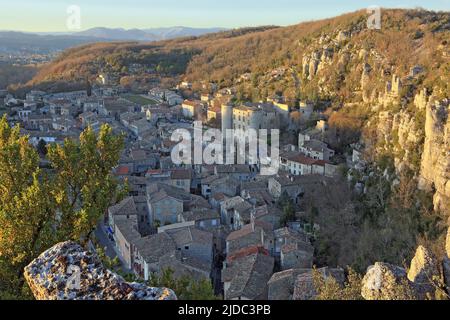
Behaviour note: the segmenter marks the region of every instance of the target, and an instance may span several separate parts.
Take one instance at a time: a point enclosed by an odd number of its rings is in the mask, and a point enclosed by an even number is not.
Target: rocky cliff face
[[[436,100],[435,96],[427,97],[426,90],[421,90],[414,98],[415,113],[404,109],[399,111],[391,110],[379,111],[368,123],[369,127],[372,122],[376,122],[378,146],[375,150],[378,154],[389,151],[393,153],[397,172],[409,167],[417,174],[419,188],[433,193],[435,210],[439,210],[448,216],[450,212],[450,116],[450,107],[448,99]],[[425,113],[425,124],[418,121],[422,113]]]
[[[80,246],[73,242],[64,242],[54,246],[43,253],[24,269],[25,278],[36,299],[41,300],[175,300],[176,296],[172,290],[165,288],[153,288],[139,283],[128,283],[121,277],[105,268],[95,254],[86,251]]]
[[[429,250],[420,245],[412,261],[408,273],[404,268],[385,263],[378,262],[369,268],[363,279],[361,294],[365,300],[417,300],[434,299],[436,288],[436,279],[440,278],[439,263]]]
[[[408,42],[407,37],[402,37],[401,41],[405,51],[415,52],[415,56],[408,60],[395,60],[402,52],[391,52],[391,48],[366,45],[377,36],[355,25],[344,30],[334,30],[314,39],[302,56],[302,66],[303,85],[317,86],[321,95],[335,97],[344,92],[346,102],[356,105],[362,104],[370,107],[366,124],[368,128],[376,122],[377,141],[364,141],[366,145],[376,145],[375,154],[391,153],[394,157],[397,173],[407,168],[415,172],[419,188],[433,193],[435,209],[450,215],[450,141],[449,106],[450,94],[448,86],[448,61],[437,53],[430,64],[429,53],[422,52],[426,45],[437,48],[437,43],[428,42],[424,39],[414,42]],[[431,80],[436,74],[441,74],[440,78]],[[449,47],[444,40],[440,46]]]
[[[450,109],[449,100],[445,99],[440,101],[435,100],[432,95],[426,105],[425,139],[421,165],[420,181],[419,186],[423,189],[435,191],[434,198],[435,209],[438,209],[450,215],[450,116],[449,118]]]
[[[443,260],[439,261],[427,248],[420,246],[417,248],[415,256],[412,260],[408,271],[403,268],[385,263],[379,262],[368,268],[367,272],[363,279],[361,293],[364,299],[371,300],[421,299],[434,299],[436,291],[438,287],[445,290],[448,296],[450,293],[450,228],[448,228],[445,247],[446,251]],[[439,279],[443,280],[443,283],[439,284]]]

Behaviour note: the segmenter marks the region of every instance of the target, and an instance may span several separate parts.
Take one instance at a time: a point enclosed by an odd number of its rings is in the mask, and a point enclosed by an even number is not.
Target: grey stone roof
[[[216,219],[220,218],[220,216],[218,212],[214,210],[210,209],[197,209],[199,210],[194,210],[181,213],[185,221],[200,221],[205,220]]]
[[[231,299],[241,297],[252,299],[264,298],[263,296],[265,292],[267,283],[273,273],[274,262],[274,258],[263,254],[258,253],[247,256],[238,258],[231,263],[231,265],[222,271],[222,279],[227,282],[231,282],[229,288],[226,293],[226,298]]]
[[[211,244],[212,246],[213,241],[213,237],[212,233],[206,231],[200,230],[194,227],[183,227],[185,228],[170,229],[165,231],[173,240],[176,244],[178,248],[192,243],[207,244]]]
[[[151,202],[154,197],[156,197],[157,193],[161,192],[167,196],[169,195],[174,198],[183,201],[190,201],[192,198],[190,194],[185,192],[182,188],[178,188],[164,183],[154,182],[156,183],[152,183],[147,186],[147,195]],[[158,195],[159,198],[163,195]]]
[[[179,278],[182,276],[186,275],[196,280],[208,278],[211,271],[211,266],[194,258],[183,257],[180,251],[171,251],[162,256],[159,261],[159,265],[161,269],[165,269],[170,268],[174,273],[174,278]]]
[[[312,271],[310,269],[291,269],[275,273],[274,273],[268,282],[268,300],[292,300],[293,293],[295,281],[298,275]]]
[[[244,202],[244,200],[242,197],[238,196],[234,197],[227,199],[222,202],[222,208],[224,208],[226,210],[232,209],[238,205],[240,203]]]
[[[138,230],[138,224],[137,217],[138,216],[134,215],[128,218],[125,216],[119,215],[121,216],[116,216],[115,220],[114,220],[116,232],[117,232],[117,228],[123,236],[127,241],[128,243],[135,244],[140,238],[141,240],[141,236]]]
[[[137,211],[135,203],[133,197],[127,197],[117,204],[108,208],[108,212],[113,215],[136,215]]]
[[[258,181],[245,181],[240,183],[241,187],[241,190],[267,190],[268,185],[267,180],[262,180]]]
[[[190,180],[192,177],[192,170],[186,169],[174,169],[170,171],[170,177],[171,179],[186,180]]]
[[[314,151],[323,152],[327,149],[328,149],[327,144],[321,141],[312,139],[304,142],[303,147]]]
[[[161,257],[171,251],[176,249],[176,244],[174,240],[167,234],[164,232],[162,233],[156,234],[143,238],[142,238],[135,242],[135,245],[139,253],[147,263],[157,263]]]

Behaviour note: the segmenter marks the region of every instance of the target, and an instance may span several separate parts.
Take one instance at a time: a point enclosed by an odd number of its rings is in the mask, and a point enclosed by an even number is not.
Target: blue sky
[[[44,32],[67,31],[66,25],[67,15],[66,10],[69,5],[78,5],[81,9],[81,30],[99,26],[106,27],[143,28],[178,26],[203,27],[235,27],[265,25],[289,25],[303,21],[330,17],[343,13],[375,5],[392,8],[419,7],[435,10],[450,10],[450,0],[342,0],[315,0],[311,1],[299,0],[0,0],[0,30],[14,30]]]

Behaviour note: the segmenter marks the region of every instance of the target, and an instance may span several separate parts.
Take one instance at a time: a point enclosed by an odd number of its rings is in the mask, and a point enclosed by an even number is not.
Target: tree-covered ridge
[[[299,83],[296,79],[302,79],[302,64],[304,57],[317,50],[321,50],[327,44],[319,41],[323,36],[329,36],[333,40],[342,31],[351,33],[351,37],[340,44],[344,52],[352,57],[360,48],[376,53],[368,62],[381,63],[372,59],[381,59],[386,63],[396,67],[399,73],[407,73],[412,66],[419,64],[425,67],[429,72],[423,83],[428,86],[438,82],[447,83],[439,77],[448,69],[448,61],[443,58],[438,49],[439,45],[449,42],[449,13],[414,10],[382,10],[381,30],[368,30],[366,26],[367,14],[365,10],[343,15],[335,18],[303,23],[289,27],[234,30],[192,38],[185,38],[148,44],[138,43],[105,43],[85,45],[68,50],[52,63],[41,70],[30,84],[37,84],[48,81],[61,80],[79,80],[88,77],[95,78],[99,73],[107,71],[115,72],[120,76],[130,75],[129,66],[137,63],[144,65],[147,69],[144,73],[156,71],[161,75],[185,77],[193,82],[210,81],[217,83],[219,87],[234,86],[243,73],[251,73],[251,81],[240,85],[246,96],[255,100],[278,91],[288,97],[305,96],[312,97],[330,95],[344,99],[350,98],[359,82],[362,70],[360,66],[355,65],[355,59],[349,59],[344,65],[340,66],[341,55],[334,55],[330,64],[335,67],[323,71],[320,77]],[[384,88],[385,80],[380,74],[372,74],[370,81],[372,87]],[[285,68],[283,76],[276,78],[271,77],[272,71],[278,68]],[[330,92],[318,92],[317,85],[325,83]]]

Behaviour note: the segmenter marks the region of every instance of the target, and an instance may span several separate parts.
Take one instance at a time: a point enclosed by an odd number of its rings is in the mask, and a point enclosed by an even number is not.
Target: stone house
[[[187,192],[190,192],[191,188],[192,176],[192,170],[188,169],[172,169],[174,170],[170,170],[170,181],[172,186],[182,189]]]
[[[281,211],[278,207],[271,205],[263,205],[254,208],[251,213],[251,218],[255,220],[256,221],[262,221],[265,223],[272,225],[276,229],[280,227],[280,218],[282,214],[282,209]]]
[[[136,256],[134,270],[137,275],[146,281],[149,280],[152,273],[158,273],[160,270],[159,262],[161,257],[168,253],[176,250],[176,244],[172,238],[167,234],[163,232],[139,239],[135,242],[136,252]]]
[[[179,215],[178,222],[194,221],[197,228],[204,230],[212,230],[216,229],[220,227],[220,217],[219,213],[215,210],[209,209],[197,209],[190,211],[186,211]]]
[[[115,221],[116,217],[120,216],[124,216],[130,218],[131,216],[135,216],[138,213],[133,197],[127,197],[117,204],[109,207],[107,211],[108,217],[108,222],[109,226],[114,233],[115,225]]]
[[[310,243],[309,238],[305,233],[288,228],[285,227],[274,231],[275,245],[275,256],[280,259],[280,263],[283,270],[294,268],[312,268],[314,248]]]
[[[292,175],[304,175],[313,174],[313,167],[317,160],[313,159],[314,158],[307,157],[303,154],[298,152],[288,152],[280,155],[280,169],[284,171],[288,172]]]
[[[149,219],[148,206],[147,201],[147,197],[144,195],[139,195],[137,196],[133,196],[133,199],[137,210],[138,228],[139,233],[143,236],[145,236],[151,233],[151,223]]]
[[[313,300],[316,294],[313,283],[312,272],[312,268],[296,268],[292,269],[286,270],[280,272],[274,273],[268,282],[268,300]],[[317,270],[326,278],[332,275],[337,281],[337,282],[342,284],[344,281],[344,273],[342,269],[321,268]]]
[[[242,197],[238,196],[230,198],[229,198],[222,201],[220,205],[220,210],[221,220],[222,224],[227,225],[233,225],[234,223],[234,208],[240,203],[241,203],[245,201]]]
[[[133,163],[133,169],[134,173],[140,174],[146,172],[150,169],[152,169],[156,167],[158,160],[158,155],[154,153],[150,150],[144,149],[132,149],[129,153],[129,161]]]
[[[234,207],[233,222],[232,226],[234,230],[238,230],[238,229],[242,228],[242,226],[250,223],[251,221],[251,210],[254,208],[252,204],[246,201],[245,201],[238,204]]]
[[[236,251],[242,250],[247,247],[255,246],[264,247],[272,256],[274,252],[274,245],[273,226],[269,224],[265,223],[261,221],[255,221],[251,223],[244,226],[240,229],[232,232],[227,236],[226,241],[226,254],[228,255]]]
[[[135,176],[129,176],[128,178],[127,176],[129,190],[129,194],[133,196],[138,196],[145,195],[146,193],[146,181],[145,177]]]
[[[164,190],[162,190],[155,193],[148,195],[148,204],[149,210],[150,220],[153,224],[158,223],[159,225],[172,224],[177,222],[178,215],[183,212],[183,200],[171,195]]]
[[[270,279],[267,284],[268,288],[268,300],[292,300],[295,281],[298,275],[309,271],[312,269],[290,269],[279,272],[274,273]]]
[[[181,252],[184,257],[191,257],[204,262],[211,266],[213,261],[213,234],[207,231],[201,230],[195,227],[182,227],[184,228],[169,229],[165,231],[174,241],[176,245],[176,250]]]
[[[142,237],[138,231],[138,225],[137,216],[135,215],[125,216],[127,215],[117,215],[114,220],[114,238],[117,250],[120,258],[123,262],[126,268],[130,270],[132,269],[134,264],[135,248],[135,243]]]
[[[241,181],[248,181],[252,179],[256,174],[256,172],[254,168],[248,165],[241,164],[237,164],[235,165],[219,165],[215,166],[214,170],[214,174],[217,175],[226,175],[232,177],[236,180]]]
[[[209,202],[212,208],[217,209],[220,211],[221,204],[227,199],[230,198],[225,195],[225,194],[218,192],[220,193],[215,193],[210,196],[209,198]]]
[[[300,243],[296,242],[297,243],[286,244],[281,247],[281,254],[280,258],[281,266],[282,270],[285,270],[295,268],[312,268],[313,264],[313,252],[306,250],[300,247]]]
[[[266,253],[262,252],[259,250],[255,252],[250,251],[250,254],[245,255],[245,253],[230,259],[228,259],[222,271],[222,281],[224,284],[224,300],[267,300],[267,283],[272,275],[274,266],[274,259]]]
[[[209,122],[215,119],[218,121],[221,121],[221,107],[219,106],[212,106],[214,107],[209,107],[207,110],[207,121]]]
[[[176,280],[184,276],[187,276],[195,281],[198,281],[206,279],[209,280],[211,277],[211,264],[207,263],[203,261],[190,256],[184,256],[180,251],[176,250],[168,253],[161,257],[159,261],[159,266],[161,271],[170,268],[173,272],[173,276]]]
[[[319,140],[311,139],[307,141],[304,141],[301,145],[299,142],[299,151],[301,152],[308,157],[317,160],[322,160],[329,161],[335,154],[334,150],[328,148],[327,144]]]
[[[278,175],[269,179],[268,184],[268,188],[271,195],[276,199],[280,198],[285,193],[295,204],[299,203],[301,198],[302,198],[304,193],[303,188],[299,184],[299,180],[295,177],[290,177],[283,175]]]
[[[182,113],[184,117],[189,118],[196,118],[199,113],[201,112],[202,106],[201,101],[196,101],[185,100],[182,104]]]

